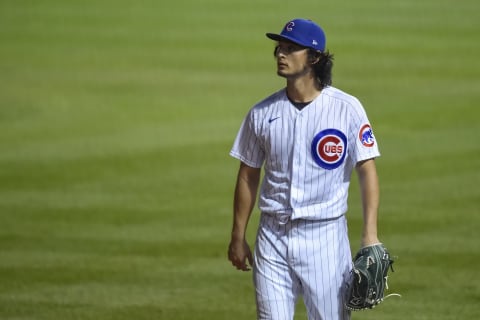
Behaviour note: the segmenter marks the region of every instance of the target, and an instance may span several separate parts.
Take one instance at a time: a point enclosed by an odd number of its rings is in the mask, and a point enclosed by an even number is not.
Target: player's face
[[[277,75],[287,78],[294,78],[305,75],[310,71],[309,64],[307,64],[308,54],[308,49],[306,48],[290,42],[279,41],[275,49],[274,54],[276,58],[277,62]]]

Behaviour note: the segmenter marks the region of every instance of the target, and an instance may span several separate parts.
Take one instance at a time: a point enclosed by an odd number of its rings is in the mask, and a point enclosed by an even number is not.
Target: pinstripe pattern
[[[260,192],[259,207],[262,212],[254,255],[254,279],[256,290],[258,319],[293,320],[295,302],[299,295],[303,295],[309,319],[348,320],[351,314],[343,308],[343,286],[351,266],[351,256],[346,224],[347,198],[351,174],[356,162],[380,156],[364,109],[357,99],[333,87],[329,87],[322,90],[320,95],[301,111],[295,108],[288,99],[284,90],[280,90],[253,107],[244,119],[230,154],[251,167],[264,168],[265,173]]]
[[[293,107],[283,90],[279,91],[253,107],[244,120],[230,153],[234,157],[252,167],[260,168],[264,165],[265,175],[260,194],[259,207],[262,212],[266,212],[291,216],[291,218],[324,219],[337,217],[347,212],[347,199],[351,173],[355,164],[359,161],[379,156],[377,145],[365,147],[358,137],[361,126],[370,123],[363,108],[357,99],[333,87],[329,87],[322,90],[321,94],[309,105],[300,111]],[[346,159],[339,167],[333,170],[325,170],[319,167],[312,156],[311,149],[312,141],[317,133],[329,128],[333,128],[342,132],[347,136]]]
[[[351,260],[346,221],[344,215],[336,219],[321,221],[300,219],[281,222],[273,216],[263,213],[258,231],[254,259],[254,282],[256,288],[258,319],[264,319],[289,320],[293,319],[294,309],[297,298],[302,294],[304,298],[306,309],[310,320],[329,319],[327,320],[349,319],[350,313],[343,306],[343,287],[351,267]]]

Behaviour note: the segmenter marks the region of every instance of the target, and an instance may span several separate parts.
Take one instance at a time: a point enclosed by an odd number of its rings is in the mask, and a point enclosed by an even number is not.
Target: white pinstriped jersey
[[[326,219],[338,217],[347,211],[347,199],[351,173],[356,163],[363,160],[374,158],[380,156],[374,136],[365,111],[359,100],[334,87],[327,87],[322,90],[319,96],[302,110],[295,108],[288,98],[284,88],[254,106],[245,117],[234,143],[230,155],[252,167],[259,168],[263,166],[265,172],[259,199],[259,209],[263,212],[284,216],[288,216],[292,219]]]

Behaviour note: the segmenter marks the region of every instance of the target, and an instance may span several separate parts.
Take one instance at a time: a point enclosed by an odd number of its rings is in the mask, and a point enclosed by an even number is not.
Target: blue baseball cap
[[[326,37],[324,32],[320,26],[310,20],[304,19],[295,19],[286,23],[286,24],[280,34],[270,33],[266,33],[267,37],[273,40],[280,41],[289,41],[295,43],[304,47],[310,48],[321,51],[324,51],[326,46]]]

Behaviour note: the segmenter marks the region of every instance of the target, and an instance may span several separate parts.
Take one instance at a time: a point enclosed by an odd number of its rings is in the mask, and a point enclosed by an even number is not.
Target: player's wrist
[[[231,240],[234,241],[245,241],[245,232],[236,230],[233,230],[231,234]]]
[[[363,247],[372,246],[381,243],[377,236],[375,235],[371,235],[367,236],[363,236],[361,241],[361,245],[362,249]]]

